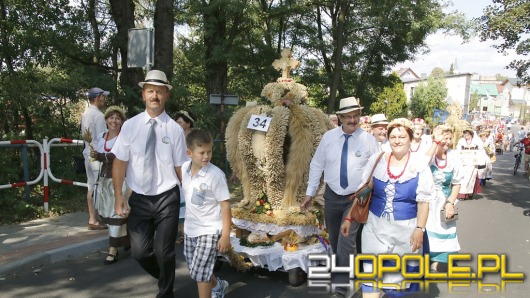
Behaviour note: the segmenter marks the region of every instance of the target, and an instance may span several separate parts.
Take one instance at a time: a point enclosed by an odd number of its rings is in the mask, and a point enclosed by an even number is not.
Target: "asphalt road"
[[[473,272],[477,272],[476,254],[506,254],[508,272],[522,272],[526,276],[530,276],[530,181],[520,173],[513,177],[513,153],[508,153],[499,156],[494,166],[494,179],[488,182],[483,193],[470,200],[459,202],[458,235],[462,249],[460,253],[470,253],[474,258],[468,262],[461,262],[461,266],[469,266]],[[93,252],[82,257],[43,266],[39,268],[25,269],[0,278],[0,296],[5,297],[155,297],[157,290],[156,281],[143,271],[131,258],[129,253],[121,254],[119,262],[106,267],[102,263],[106,252]],[[226,297],[329,297],[330,294],[318,289],[308,287],[306,283],[298,287],[290,286],[286,272],[273,272],[260,268],[254,268],[245,273],[238,272],[225,263],[216,274],[231,283]],[[526,297],[530,291],[529,282],[509,283],[503,287],[500,281],[500,274],[489,274],[483,281],[431,284],[425,293],[413,297]],[[189,278],[188,271],[182,255],[182,245],[178,245],[177,250],[177,274],[175,288],[175,297],[197,297],[196,284]]]

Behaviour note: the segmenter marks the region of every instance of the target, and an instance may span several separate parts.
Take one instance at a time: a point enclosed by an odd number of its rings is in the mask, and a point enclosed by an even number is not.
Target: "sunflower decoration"
[[[273,215],[272,208],[264,191],[261,191],[259,196],[257,200],[256,201],[253,211],[253,213],[260,214],[265,214],[271,216]]]

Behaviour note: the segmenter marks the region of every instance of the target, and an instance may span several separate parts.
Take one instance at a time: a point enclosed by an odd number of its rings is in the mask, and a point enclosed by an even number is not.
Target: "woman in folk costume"
[[[413,139],[410,148],[411,152],[423,155],[425,155],[430,147],[432,143],[432,139],[428,136],[424,134],[425,126],[426,128],[426,123],[423,119],[419,118],[415,118],[411,120],[413,124]]]
[[[421,254],[430,201],[435,197],[432,191],[434,186],[432,175],[429,167],[420,165],[413,160],[410,150],[410,146],[413,136],[413,129],[410,120],[403,118],[398,118],[388,124],[388,137],[390,144],[391,152],[386,152],[377,164],[373,176],[374,185],[371,204],[367,222],[362,233],[362,254]],[[368,283],[362,285],[363,297],[380,297],[381,291],[385,291],[388,295],[401,294],[405,291],[417,290],[417,284],[412,284],[409,288],[398,291],[385,288],[379,288],[375,283]],[[383,284],[401,284],[403,277],[401,272],[384,274],[382,280]],[[362,183],[369,181],[371,171],[379,155],[375,153],[369,160],[362,174]],[[345,218],[341,227],[341,233],[346,236],[351,224],[349,218]],[[407,262],[407,272],[419,272],[419,263]],[[365,272],[373,272],[373,263],[365,262],[363,266]],[[389,262],[389,267],[394,265]]]
[[[463,178],[462,178],[460,191],[457,198],[463,200],[472,198],[474,194],[482,193],[482,191],[478,177],[478,166],[470,164],[468,165],[462,165],[462,172]],[[483,155],[485,155],[480,138],[474,138],[473,128],[469,125],[463,129],[463,137],[458,141],[456,149],[461,150],[477,150],[480,158],[481,162],[485,162]]]
[[[114,207],[115,199],[112,178],[112,166],[115,156],[110,152],[120,132],[123,123],[126,119],[123,110],[116,106],[111,106],[106,110],[104,115],[108,131],[98,136],[98,138],[95,142],[94,150],[90,156],[102,163],[99,177],[95,192],[96,195],[95,206],[104,223],[108,225],[109,237],[109,249],[108,254],[104,262],[105,265],[114,264],[118,259],[118,247],[130,248],[130,241],[127,232],[127,218],[123,218],[117,215]],[[124,190],[124,194],[129,192]]]
[[[361,116],[360,121],[360,128],[371,134],[372,133],[371,126],[371,120],[370,116]]]
[[[431,272],[447,272],[448,255],[457,253],[460,249],[456,228],[456,220],[450,221],[446,221],[441,218],[440,210],[445,209],[445,217],[450,218],[454,216],[462,176],[461,163],[456,153],[450,149],[452,145],[452,128],[447,125],[440,125],[436,128],[442,135],[442,141],[431,161],[430,168],[433,174],[435,197],[430,203],[429,208],[429,214],[426,227],[429,242],[431,267]]]
[[[484,131],[478,134],[480,138],[483,143],[483,147],[485,152],[487,156],[485,159],[485,168],[478,169],[478,176],[481,186],[486,185],[486,181],[492,179],[492,163],[496,160],[495,151],[495,146],[494,141],[490,137],[492,132],[488,131]]]

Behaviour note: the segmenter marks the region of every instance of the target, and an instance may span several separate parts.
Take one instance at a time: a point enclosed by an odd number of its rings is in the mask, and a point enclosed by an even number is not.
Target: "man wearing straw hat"
[[[376,114],[372,116],[371,128],[373,136],[375,137],[379,147],[381,151],[390,152],[391,149],[387,139],[387,127],[389,122],[384,114]]]
[[[159,292],[157,297],[173,297],[173,286],[175,278],[175,243],[177,235],[179,216],[180,192],[179,188],[182,179],[181,166],[187,158],[185,140],[183,129],[165,113],[165,105],[168,100],[172,87],[169,83],[164,72],[152,69],[146,76],[145,81],[138,84],[142,89],[142,97],[146,106],[146,110],[125,122],[112,150],[116,157],[113,166],[112,174],[116,199],[115,204],[116,213],[123,217],[127,217],[133,257],[149,274],[158,279]],[[124,179],[133,192],[127,204],[122,192]]]
[[[371,155],[379,151],[374,137],[359,127],[362,108],[355,96],[341,99],[339,109],[336,113],[342,125],[326,132],[323,136],[310,164],[309,179],[305,197],[300,207],[303,211],[309,209],[311,202],[317,191],[323,173],[325,185],[324,196],[324,209],[325,221],[333,251],[335,253],[337,266],[349,266],[349,254],[356,254],[356,237],[359,223],[353,221],[348,236],[340,235],[340,228],[343,218],[348,217],[348,212],[353,202],[347,197],[354,193],[361,183],[361,173]],[[348,273],[332,274],[332,282],[346,284],[350,281]],[[346,293],[346,288],[337,288],[333,294],[336,297],[344,297]]]

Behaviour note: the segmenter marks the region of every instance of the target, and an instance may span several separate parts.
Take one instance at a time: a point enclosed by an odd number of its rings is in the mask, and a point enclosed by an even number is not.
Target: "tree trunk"
[[[32,122],[31,117],[27,108],[27,106],[23,106],[25,107],[22,107],[22,112],[24,117],[25,129],[25,139],[30,140],[34,140],[33,130],[32,126]]]
[[[0,26],[0,38],[2,42],[3,46],[1,48],[2,54],[0,55],[1,59],[4,59],[5,64],[8,69],[9,73],[13,73],[14,72],[12,60],[10,52],[9,40],[8,33],[4,26]],[[7,14],[5,3],[3,0],[0,0],[0,23],[6,22]]]
[[[170,82],[173,76],[173,57],[174,25],[174,0],[157,0],[154,17],[155,37],[155,43],[154,68],[165,72]]]
[[[203,10],[204,24],[205,27],[204,42],[206,50],[205,55],[206,85],[208,95],[209,94],[226,94],[228,83],[227,79],[228,65],[226,58],[224,46],[224,42],[226,35],[226,22],[224,10],[214,0],[205,6]]]
[[[330,114],[335,111],[335,106],[337,91],[339,89],[339,85],[342,79],[342,62],[343,48],[345,43],[344,30],[345,19],[348,12],[348,1],[341,1],[338,16],[336,20],[336,25],[337,25],[334,36],[335,41],[334,56],[334,66],[331,84],[330,85],[330,95],[328,103],[327,113]]]
[[[129,114],[134,111],[134,107],[139,105],[141,103],[138,82],[143,81],[144,77],[143,71],[140,68],[127,68],[128,42],[128,32],[130,28],[134,28],[134,2],[131,0],[110,0],[111,14],[117,27],[117,35],[115,41],[115,45],[119,50],[121,58],[121,74],[119,83],[125,93],[125,98],[118,102],[123,102],[126,106]],[[114,69],[118,69],[116,65]]]
[[[99,64],[101,53],[100,55],[101,41],[101,37],[98,26],[96,15],[96,0],[89,0],[88,3],[88,9],[87,13],[90,24],[94,38],[94,52],[93,61],[95,64]]]

